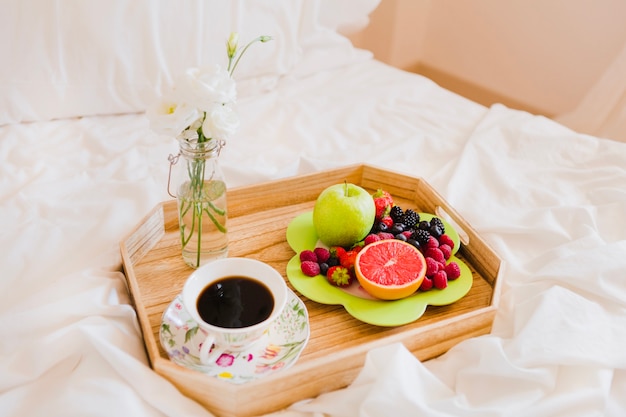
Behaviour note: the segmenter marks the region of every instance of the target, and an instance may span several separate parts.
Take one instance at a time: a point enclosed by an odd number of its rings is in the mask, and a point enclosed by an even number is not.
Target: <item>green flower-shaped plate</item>
[[[453,255],[449,261],[454,261],[460,266],[461,274],[459,278],[449,281],[447,288],[442,290],[434,289],[424,292],[419,291],[408,297],[399,300],[387,301],[374,298],[364,291],[357,281],[347,288],[341,288],[331,285],[324,276],[309,277],[303,274],[300,268],[299,253],[304,249],[313,249],[320,244],[312,222],[312,212],[306,212],[294,218],[287,227],[287,242],[296,253],[287,264],[286,272],[289,280],[293,287],[303,295],[315,302],[332,305],[342,305],[348,313],[357,319],[369,324],[381,326],[398,326],[410,323],[420,318],[424,313],[428,305],[439,306],[446,305],[456,302],[468,293],[471,288],[473,281],[471,270],[463,261]],[[446,232],[455,243],[453,254],[457,252],[460,246],[459,237],[450,224],[444,221]],[[428,220],[434,215],[425,213],[419,213],[422,219]]]

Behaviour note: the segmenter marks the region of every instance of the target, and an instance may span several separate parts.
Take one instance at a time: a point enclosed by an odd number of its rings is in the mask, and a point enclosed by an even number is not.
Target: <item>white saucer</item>
[[[264,377],[291,366],[295,363],[308,341],[310,334],[308,314],[304,303],[289,289],[289,297],[284,311],[261,339],[247,350],[239,352],[225,352],[211,365],[202,365],[199,360],[199,347],[207,335],[190,316],[183,305],[181,295],[177,296],[164,312],[160,329],[160,342],[173,363],[237,384],[241,384]]]

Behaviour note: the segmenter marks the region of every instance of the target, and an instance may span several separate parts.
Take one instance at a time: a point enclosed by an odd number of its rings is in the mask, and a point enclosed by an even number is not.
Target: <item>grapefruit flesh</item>
[[[385,300],[397,300],[413,294],[419,287],[424,278],[426,270],[426,262],[421,252],[413,246],[405,242],[394,239],[387,239],[378,241],[367,245],[358,253],[355,263],[355,274],[361,286],[372,296]]]

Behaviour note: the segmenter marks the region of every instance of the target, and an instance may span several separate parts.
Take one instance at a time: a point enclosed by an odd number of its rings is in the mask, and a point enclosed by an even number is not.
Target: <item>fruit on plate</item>
[[[420,286],[425,276],[426,270],[426,264],[425,259],[421,252],[414,246],[398,239],[384,239],[365,246],[358,253],[355,262],[355,274],[361,286],[371,295],[384,300],[397,300],[413,294]]]
[[[376,210],[372,196],[364,188],[344,181],[344,183],[330,186],[321,192],[316,201],[313,212],[313,224],[318,237],[327,246],[337,246],[348,247],[363,239],[371,229],[375,219]]]
[[[448,287],[448,282],[457,279],[460,275],[460,267],[452,258],[456,243],[446,232],[446,227],[441,219],[431,214],[419,213],[409,207],[405,210],[394,202],[392,196],[384,190],[379,189],[370,196],[374,204],[374,219],[364,237],[358,241],[353,238],[329,245],[320,236],[320,232],[316,229],[319,239],[327,247],[317,247],[313,250],[305,250],[300,253],[301,269],[304,275],[311,277],[319,275],[325,276],[331,284],[342,287],[348,285],[353,279],[347,280],[346,270],[351,279],[356,277],[355,266],[357,253],[370,245],[383,240],[407,242],[421,253],[425,270],[424,278],[417,288],[422,292],[434,289],[442,290]],[[344,194],[338,201],[343,201],[352,184],[345,183],[335,185],[327,189],[334,189]],[[333,218],[338,222],[333,231],[344,231],[349,229],[345,215],[339,219]],[[336,266],[343,266],[335,279],[328,277],[337,271]],[[348,208],[347,212],[354,212],[353,208]],[[421,264],[412,267],[419,268]],[[407,290],[408,295],[413,294]],[[365,190],[360,194],[365,195]],[[331,208],[330,212],[336,211]]]

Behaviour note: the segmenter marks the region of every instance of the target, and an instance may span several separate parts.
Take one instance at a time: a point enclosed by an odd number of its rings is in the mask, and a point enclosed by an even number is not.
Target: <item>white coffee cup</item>
[[[287,302],[288,290],[286,283],[281,274],[269,265],[254,259],[232,257],[215,260],[195,270],[185,282],[182,293],[183,303],[191,316],[208,335],[200,347],[200,360],[202,364],[211,364],[225,351],[235,352],[245,350],[258,341],[282,312]],[[258,303],[268,291],[274,304],[266,302]]]

